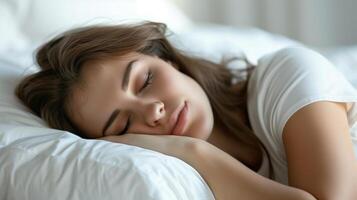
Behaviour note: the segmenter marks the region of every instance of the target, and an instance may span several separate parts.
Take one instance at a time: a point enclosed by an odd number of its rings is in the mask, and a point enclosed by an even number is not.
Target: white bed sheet
[[[206,183],[196,170],[180,159],[139,147],[97,140],[85,140],[71,133],[50,128],[39,118],[31,114],[13,95],[14,88],[23,75],[33,71],[16,64],[15,59],[20,62],[22,56],[13,57],[9,54],[0,56],[0,173],[0,199],[34,199],[38,200],[53,199],[83,199],[94,200],[98,199],[153,200],[164,200],[168,199],[179,200],[187,199],[208,200],[213,200],[214,196]],[[26,63],[26,59],[21,62]]]
[[[65,131],[48,128],[43,120],[31,114],[27,108],[20,103],[13,93],[15,86],[25,74],[38,70],[33,64],[33,51],[39,45],[55,34],[76,26],[92,24],[96,22],[111,23],[125,22],[143,19],[156,20],[168,23],[175,30],[189,27],[191,22],[185,15],[171,3],[165,0],[154,0],[149,2],[145,0],[106,0],[102,1],[90,0],[67,0],[52,2],[45,0],[0,0],[0,28],[1,32],[0,43],[0,175],[0,199],[34,199],[38,200],[47,199],[90,199],[161,200],[171,199],[176,200],[213,200],[214,196],[209,187],[197,171],[180,159],[149,150],[133,146],[96,140],[85,140]],[[165,12],[158,13],[151,7],[156,5]],[[131,16],[127,21],[126,16]]]
[[[15,97],[10,95],[23,73],[30,73],[35,69],[32,58],[33,47],[14,50],[7,52],[3,51],[0,55],[0,72],[1,76],[0,93],[0,161],[1,165],[0,172],[1,180],[0,197],[6,199],[68,199],[133,199],[214,199],[212,192],[197,171],[179,159],[152,151],[132,146],[109,143],[104,141],[84,140],[68,132],[47,128],[42,120],[28,112]],[[233,28],[208,24],[196,26],[171,38],[172,42],[179,48],[214,61],[220,60],[223,55],[236,55],[244,52],[253,63],[264,54],[277,49],[292,45],[300,44],[283,36],[273,35],[256,28]],[[349,48],[327,49],[319,50],[327,57],[344,73],[353,84],[357,86],[356,75],[357,48]],[[10,83],[12,87],[3,87]]]
[[[154,199],[213,200],[214,196],[208,185],[195,169],[179,159],[146,149],[122,144],[116,144],[103,141],[85,140],[65,131],[51,129],[39,118],[33,115],[17,100],[13,94],[14,87],[24,74],[33,72],[37,69],[33,62],[33,50],[38,46],[40,38],[48,37],[44,31],[37,35],[33,32],[21,31],[20,25],[25,23],[24,29],[29,27],[20,6],[18,11],[21,15],[19,19],[10,18],[11,13],[4,7],[0,5],[0,28],[7,28],[0,40],[0,175],[0,199],[126,199],[131,200]],[[177,47],[189,53],[204,57],[217,62],[224,56],[231,56],[245,54],[252,63],[256,63],[261,56],[284,47],[303,44],[279,35],[269,33],[254,27],[230,27],[211,24],[193,24],[181,15],[178,35],[173,35],[170,39]],[[357,88],[357,47],[352,47],[321,49],[316,49],[333,62]],[[14,7],[19,5],[23,8],[31,4],[31,0],[18,1],[2,0],[0,4],[8,2]],[[37,6],[41,7],[41,0],[33,0]],[[37,38],[32,42],[30,34]],[[43,29],[40,23],[35,26]],[[171,22],[175,22],[175,18],[170,18]]]

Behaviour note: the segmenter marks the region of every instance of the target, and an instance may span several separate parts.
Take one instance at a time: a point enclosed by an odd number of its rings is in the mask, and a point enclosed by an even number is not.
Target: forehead
[[[69,116],[79,129],[90,136],[99,136],[101,133],[101,129],[105,122],[107,117],[107,114],[113,111],[108,109],[114,107],[110,104],[115,102],[118,93],[112,91],[120,91],[122,75],[124,72],[126,64],[131,60],[137,58],[139,54],[129,54],[125,56],[112,57],[114,58],[103,60],[98,60],[85,63],[81,69],[79,82],[73,87],[70,102],[70,108]]]
[[[91,89],[95,84],[96,86],[98,80],[104,79],[109,76],[109,77],[114,75],[113,72],[124,72],[126,64],[132,60],[144,56],[144,55],[135,52],[124,55],[116,56],[94,60],[88,61],[84,63],[81,69],[80,74],[80,78],[78,86],[79,86],[83,89]],[[121,78],[123,78],[120,76],[118,77],[118,74],[115,74],[115,77]]]
[[[115,68],[128,62],[131,60],[136,58],[145,56],[145,55],[134,52],[133,53],[129,53],[125,55],[114,55],[109,57],[99,58],[95,60],[91,60],[87,61],[82,65],[80,73],[81,79],[85,78],[89,78],[85,76],[87,73],[92,71],[93,70],[101,71],[105,71],[111,68]]]

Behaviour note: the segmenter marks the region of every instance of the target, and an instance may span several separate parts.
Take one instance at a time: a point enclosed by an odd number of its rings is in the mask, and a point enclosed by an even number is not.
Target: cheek
[[[209,136],[211,133],[214,123],[213,111],[208,98],[205,93],[201,90],[199,91],[195,91],[196,93],[192,97],[192,104],[193,102],[192,111],[193,122],[192,129],[192,134],[193,134],[198,138],[206,140]]]
[[[157,88],[160,88],[161,91],[168,94],[184,95],[187,88],[191,88],[191,87],[184,75],[179,72],[174,71],[174,68],[173,69],[163,71],[159,74],[157,75],[161,76],[157,79]]]
[[[167,72],[161,74],[160,81],[157,82],[157,88],[160,88],[158,92],[160,93],[162,98],[171,99],[187,99],[190,103],[190,124],[187,133],[189,136],[206,140],[209,136],[212,130],[213,126],[213,114],[211,106],[208,98],[206,94],[202,88],[195,80],[188,76],[177,71],[169,73]]]
[[[209,137],[213,128],[214,122],[213,113],[212,108],[207,95],[201,86],[194,80],[188,76],[184,76],[185,81],[183,90],[185,93],[185,95],[191,103],[190,111],[191,111],[190,115],[192,123],[188,135],[189,133],[192,137],[199,138],[205,140]]]

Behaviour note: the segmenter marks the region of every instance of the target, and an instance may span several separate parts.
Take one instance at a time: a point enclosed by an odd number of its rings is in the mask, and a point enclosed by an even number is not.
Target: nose
[[[157,124],[162,123],[163,118],[164,120],[165,112],[164,103],[160,101],[157,101],[149,103],[146,105],[144,105],[144,119],[148,125],[153,126],[153,127],[159,125]]]

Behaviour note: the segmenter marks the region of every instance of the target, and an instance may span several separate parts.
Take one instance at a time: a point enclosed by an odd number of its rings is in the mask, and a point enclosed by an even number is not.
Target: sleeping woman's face
[[[126,133],[131,133],[165,135],[171,134],[194,137],[206,140],[209,136],[213,127],[213,113],[207,96],[199,84],[193,79],[177,70],[175,66],[159,58],[138,53],[130,53],[125,56],[117,57],[102,61],[94,61],[88,62],[82,67],[80,83],[74,86],[72,95],[69,101],[69,109],[68,115],[72,122],[89,138],[98,138],[111,135],[118,135]]]

